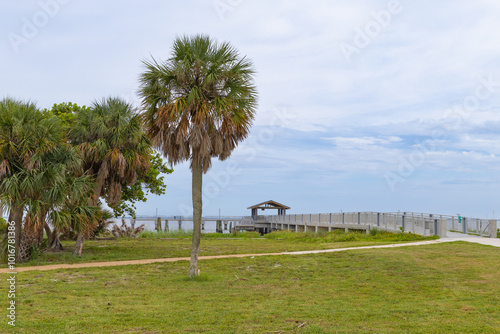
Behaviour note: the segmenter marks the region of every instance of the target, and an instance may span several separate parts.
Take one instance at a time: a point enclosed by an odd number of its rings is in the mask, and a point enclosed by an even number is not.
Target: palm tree
[[[20,101],[5,97],[0,103],[0,202],[3,208],[9,209],[9,221],[15,221],[15,240],[18,260],[25,260],[24,254],[29,250],[31,238],[25,238],[29,243],[20,244],[24,235],[34,233],[39,224],[35,224],[33,216],[27,217],[23,231],[23,217],[25,209],[29,206],[34,207],[33,199],[45,189],[50,188],[50,179],[46,178],[47,158],[63,141],[63,132],[61,124],[55,116],[45,115],[38,111],[34,103]]]
[[[158,148],[173,166],[189,159],[192,173],[193,222],[194,226],[189,277],[196,277],[201,231],[202,197],[202,176],[210,169],[212,156],[223,160],[228,158],[238,142],[247,137],[257,106],[257,92],[253,80],[254,71],[252,62],[244,57],[240,57],[238,52],[229,43],[219,43],[202,34],[191,37],[183,37],[175,39],[172,50],[171,58],[164,62],[144,61],[146,70],[140,77],[141,86],[139,92],[142,99],[144,109],[142,116],[147,133],[154,147]]]
[[[121,199],[122,184],[130,185],[135,183],[137,179],[148,171],[151,145],[141,128],[139,120],[133,107],[119,98],[108,98],[93,103],[92,108],[82,110],[77,114],[69,132],[70,142],[78,148],[83,156],[83,170],[94,178],[95,184],[90,205],[97,206],[101,196],[106,197],[108,205],[112,207],[118,205]],[[85,236],[84,231],[79,231],[76,248],[80,256]]]
[[[77,234],[81,232],[85,235],[90,235],[90,232],[101,217],[101,208],[96,206],[89,205],[89,198],[91,198],[94,186],[93,180],[88,175],[78,177],[72,176],[68,177],[64,183],[65,188],[57,191],[58,195],[64,196],[62,200],[52,207],[47,216],[47,221],[53,228],[52,232],[46,223],[45,225],[48,237],[48,248],[54,251],[62,250],[63,248],[59,238],[61,233],[70,231]],[[81,253],[81,249],[75,248],[74,255]]]
[[[92,178],[87,175],[79,177],[72,177],[67,180],[66,185],[67,191],[63,192],[65,196],[63,200],[56,210],[53,210],[50,215],[50,219],[55,231],[67,231],[69,230],[85,237],[89,237],[103,214],[102,209],[98,206],[89,205],[89,199],[93,194],[95,185]],[[83,242],[76,245],[73,255],[81,255],[83,246]],[[56,244],[51,247],[57,247],[57,234],[53,238],[52,242]]]

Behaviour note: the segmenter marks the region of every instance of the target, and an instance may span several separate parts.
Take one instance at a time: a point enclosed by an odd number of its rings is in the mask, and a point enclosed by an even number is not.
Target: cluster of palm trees
[[[201,228],[202,200],[202,176],[211,168],[211,158],[227,159],[240,141],[247,137],[257,108],[257,92],[253,81],[255,72],[252,62],[238,53],[229,43],[219,43],[204,35],[177,37],[173,44],[171,57],[164,61],[144,61],[145,71],[141,74],[139,93],[142,99],[142,112],[137,116],[132,106],[118,99],[110,98],[95,102],[91,108],[84,108],[76,113],[67,126],[63,126],[67,119],[40,112],[33,103],[6,99],[0,102],[0,203],[9,210],[9,221],[16,222],[16,242],[19,246],[19,259],[25,259],[33,245],[40,245],[44,229],[49,221],[55,232],[68,228],[78,234],[75,254],[81,254],[83,242],[102,212],[98,206],[99,198],[105,198],[111,207],[120,203],[123,185],[132,185],[148,171],[152,148],[158,149],[172,166],[188,160],[192,171],[192,192],[194,228],[189,276],[196,277]]]
[[[90,235],[102,218],[110,215],[99,206],[99,197],[106,197],[108,205],[113,206],[121,202],[121,185],[132,184],[148,171],[152,147],[140,126],[138,116],[131,105],[117,98],[108,98],[96,102],[89,108],[83,108],[69,121],[50,112],[39,110],[34,103],[6,98],[0,101],[0,202],[4,211],[9,211],[9,222],[15,222],[17,261],[27,261],[34,250],[41,247],[45,230],[48,238],[48,246],[53,249],[60,248],[59,233],[70,231],[78,236],[74,255],[81,255],[84,239]]]

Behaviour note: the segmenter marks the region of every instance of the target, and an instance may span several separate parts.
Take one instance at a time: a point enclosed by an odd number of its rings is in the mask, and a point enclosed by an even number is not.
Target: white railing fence
[[[339,213],[301,214],[275,215],[267,215],[254,217],[255,221],[262,221],[292,225],[325,224],[344,224],[349,225],[356,224],[369,225],[373,227],[379,227],[387,230],[411,232],[422,235],[432,235],[437,234],[438,222],[446,224],[446,229],[450,231],[486,237],[496,238],[497,220],[433,214],[409,212],[390,212],[386,213],[378,212],[343,212]]]

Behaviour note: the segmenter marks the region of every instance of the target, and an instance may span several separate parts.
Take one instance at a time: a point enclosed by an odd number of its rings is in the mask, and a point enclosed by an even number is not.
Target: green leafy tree
[[[148,194],[161,195],[165,194],[166,187],[163,174],[169,174],[173,172],[173,170],[168,168],[159,154],[152,151],[149,157],[150,169],[141,177],[139,177],[136,183],[132,185],[122,184],[122,198],[120,203],[116,206],[112,207],[115,217],[118,217],[128,215],[134,218],[136,217],[136,202],[146,202]]]
[[[90,109],[85,106],[81,106],[75,103],[69,102],[64,102],[62,103],[54,104],[51,109],[44,109],[42,112],[45,114],[51,114],[56,116],[62,121],[66,128],[67,131],[71,125],[72,125],[77,114],[82,111],[87,111]]]
[[[254,69],[251,61],[241,56],[229,43],[218,43],[203,35],[197,35],[192,37],[183,37],[175,39],[170,58],[164,62],[144,61],[146,69],[140,78],[141,83],[140,92],[144,108],[142,116],[147,133],[154,146],[159,149],[172,165],[189,160],[192,173],[193,222],[194,226],[189,277],[196,277],[201,230],[202,200],[202,176],[211,168],[211,158],[216,157],[222,160],[227,159],[240,141],[247,137],[252,123],[257,105],[257,92],[253,81]]]

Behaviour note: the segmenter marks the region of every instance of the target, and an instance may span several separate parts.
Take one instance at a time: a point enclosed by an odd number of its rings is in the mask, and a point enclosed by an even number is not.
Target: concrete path
[[[447,241],[463,241],[476,243],[493,246],[496,247],[500,247],[500,239],[498,238],[492,238],[480,237],[472,235],[464,234],[455,232],[451,232],[447,231],[447,237],[438,240]]]
[[[273,253],[249,254],[238,254],[211,256],[200,256],[199,260],[221,259],[230,258],[241,258],[265,256],[292,255],[301,255],[312,254],[329,253],[365,249],[389,248],[437,244],[447,242],[462,241],[473,242],[496,247],[500,247],[500,239],[494,239],[465,236],[462,234],[448,232],[448,237],[435,240],[408,243],[372,246],[353,247],[333,249]],[[18,267],[14,272],[37,271],[44,271],[62,269],[87,268],[94,267],[104,267],[130,265],[172,262],[183,261],[189,261],[191,257],[180,257],[176,258],[145,259],[137,260],[115,261],[69,264],[60,264],[25,267]],[[13,273],[7,268],[2,268],[0,273]]]

